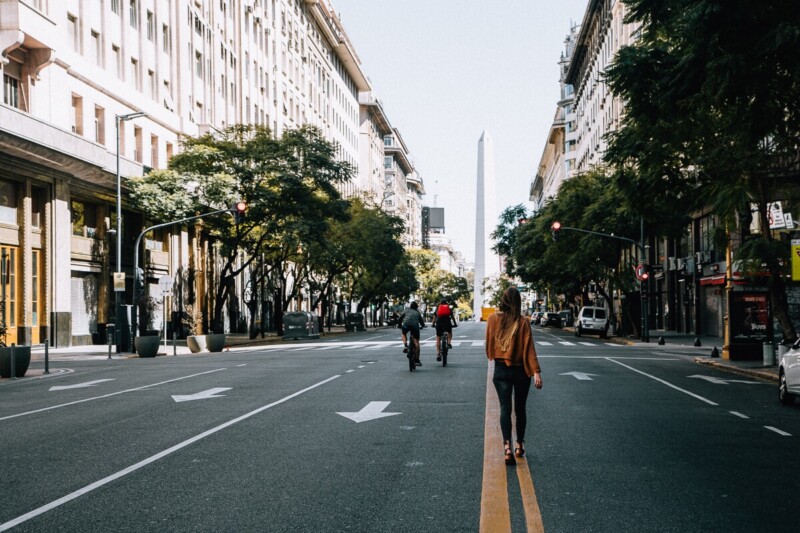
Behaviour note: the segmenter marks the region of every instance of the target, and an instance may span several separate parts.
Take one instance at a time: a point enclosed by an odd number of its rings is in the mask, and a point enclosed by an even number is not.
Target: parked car
[[[609,326],[608,314],[605,308],[601,307],[587,306],[583,306],[580,310],[576,319],[575,326],[575,335],[579,337],[586,333],[599,334],[600,338],[606,338]]]
[[[558,312],[561,319],[561,323],[562,327],[569,327],[574,325],[574,321],[573,316],[571,310],[563,310]]]
[[[531,325],[539,325],[542,314],[542,312],[536,311],[532,313],[531,318]]]
[[[779,400],[782,405],[790,405],[794,403],[795,396],[800,395],[800,339],[798,339],[787,352],[782,355],[779,366]]]
[[[550,326],[559,328],[562,327],[560,314],[556,312],[548,312],[544,314],[541,320],[541,325],[544,327]]]

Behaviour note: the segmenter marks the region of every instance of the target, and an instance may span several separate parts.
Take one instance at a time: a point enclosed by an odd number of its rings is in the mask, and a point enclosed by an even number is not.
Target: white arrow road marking
[[[705,380],[711,383],[720,384],[726,385],[730,383],[756,384],[760,384],[758,382],[745,380],[739,380],[733,379],[727,380],[714,377],[710,376],[698,375],[692,375],[687,378],[696,378]]]
[[[391,412],[387,413],[381,412],[392,402],[386,401],[372,401],[358,412],[338,412],[335,413],[359,423],[365,421],[369,421],[385,417],[402,414],[398,412]]]
[[[578,372],[572,371],[574,372],[563,373],[559,375],[569,375],[573,376],[578,380],[591,380],[593,379],[589,376],[595,376],[597,375],[593,374]]]
[[[216,394],[222,392],[232,389],[230,388],[213,388],[201,392],[190,395],[173,395],[172,397],[176,402],[180,402],[198,400],[212,398],[224,397],[225,396]]]
[[[84,388],[92,387],[97,384],[109,381],[114,381],[114,379],[102,379],[73,385],[63,386],[54,386],[49,389],[49,391],[55,391],[71,389]]]

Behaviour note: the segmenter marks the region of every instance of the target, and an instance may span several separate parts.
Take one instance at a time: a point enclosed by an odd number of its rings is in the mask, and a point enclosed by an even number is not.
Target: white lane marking
[[[474,347],[480,347],[484,346],[484,342],[486,341],[481,340],[479,341],[471,341],[471,346]]]
[[[217,393],[233,390],[230,388],[221,387],[219,388],[214,388],[189,395],[172,395],[173,400],[178,403],[182,402],[224,397],[225,396]]]
[[[246,364],[238,364],[240,365],[236,365],[236,367],[244,367],[248,365]]]
[[[698,375],[686,376],[689,378],[696,378],[705,380],[711,383],[717,384],[726,385],[730,383],[755,384],[761,384],[761,383],[749,380],[727,379],[723,379],[710,376]]]
[[[352,420],[358,423],[401,414],[398,412],[382,412],[392,402],[388,401],[371,401],[358,412],[338,412],[335,413]]]
[[[566,346],[575,346],[575,343],[567,341],[559,341],[559,344]]]
[[[788,433],[774,427],[770,426],[764,426],[765,428],[778,434],[782,436],[792,436],[792,435]]]
[[[596,343],[584,342],[582,341],[578,343],[585,346],[590,346],[594,347],[599,345],[595,344]]]
[[[550,346],[554,345],[550,342],[546,341],[539,341],[534,343],[537,344],[545,346]]]
[[[375,350],[384,349],[385,347],[381,345],[375,345],[377,346],[373,346],[365,348],[367,350]]]
[[[366,365],[360,365],[356,368],[360,369],[364,368]]]
[[[88,398],[35,410],[2,417],[0,421],[33,414],[43,412],[77,404],[106,398],[125,393],[132,392],[186,379],[225,370],[227,368],[222,368],[190,375],[161,382],[107,394],[95,397]]]
[[[628,369],[650,378],[672,388],[704,402],[710,405],[716,406],[720,405],[701,396],[676,386],[662,379],[629,366],[611,358],[606,357],[607,360],[615,363]]]
[[[51,387],[48,391],[57,391],[73,389],[93,387],[100,383],[111,381],[113,381],[116,379],[101,379],[88,382],[81,383],[73,385],[55,386]]]
[[[728,411],[732,414],[738,417],[745,419],[749,419],[749,417],[739,412],[735,411]]]
[[[558,375],[566,375],[575,377],[578,380],[592,380],[592,376],[598,376],[594,374],[592,374],[579,372],[573,371],[574,372],[563,373]]]
[[[346,373],[351,373],[355,371],[352,369],[348,370],[347,369]]]
[[[342,346],[332,345],[330,346],[325,346],[317,347],[314,349],[318,351],[325,350],[329,350],[337,348],[339,348]]]
[[[336,375],[287,396],[281,399],[261,407],[199,434],[128,467],[38,508],[7,522],[0,524],[0,531],[7,530],[58,507],[94,490],[123,477],[190,445],[207,437],[264,411],[303,394],[336,379],[342,376]]]

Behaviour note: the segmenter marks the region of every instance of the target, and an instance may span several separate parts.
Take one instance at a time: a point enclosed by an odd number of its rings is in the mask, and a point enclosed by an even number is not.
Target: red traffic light
[[[239,213],[243,213],[246,211],[246,207],[247,207],[246,203],[242,201],[240,201],[235,204],[235,210]]]
[[[641,281],[645,281],[649,278],[649,274],[648,270],[647,265],[643,264],[639,264],[635,269],[635,275],[637,279]]]
[[[561,229],[561,223],[558,221],[554,221],[551,226],[551,228],[553,231],[557,231]]]

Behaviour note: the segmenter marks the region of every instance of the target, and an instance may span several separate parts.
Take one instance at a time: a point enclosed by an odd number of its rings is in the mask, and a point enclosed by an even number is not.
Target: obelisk
[[[474,285],[474,311],[476,319],[480,321],[484,304],[483,281],[499,273],[499,260],[497,255],[492,249],[492,242],[490,236],[497,224],[495,209],[495,185],[493,147],[490,135],[484,130],[479,140],[478,145],[477,185],[476,194],[476,227]]]

